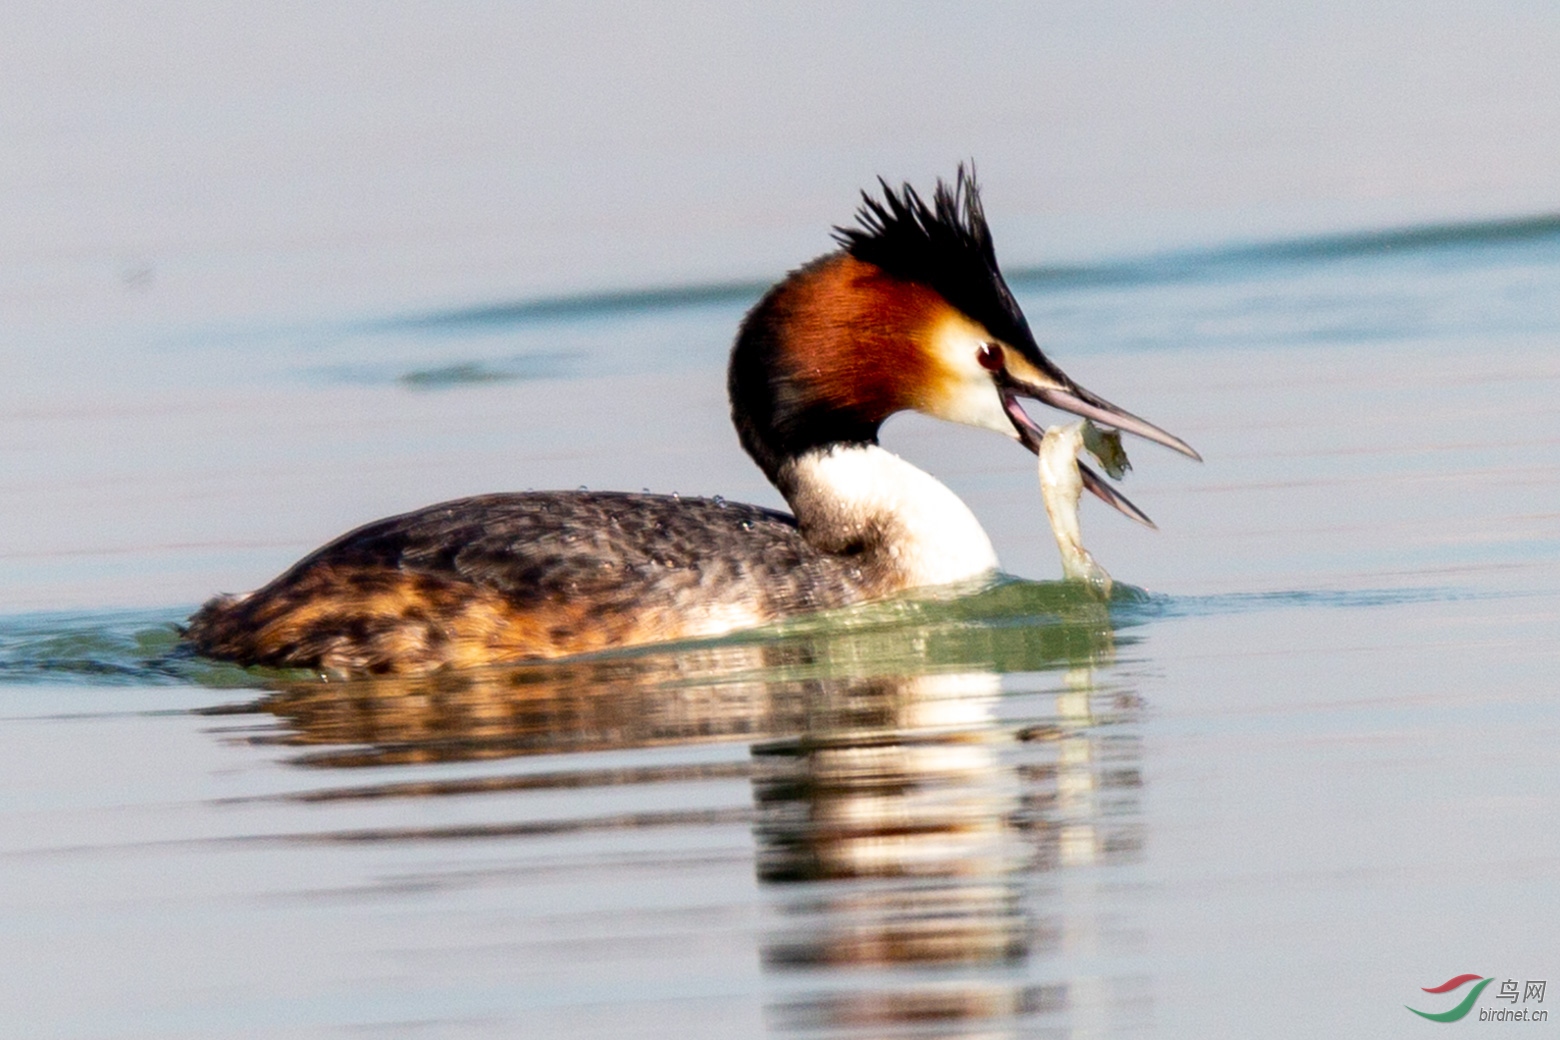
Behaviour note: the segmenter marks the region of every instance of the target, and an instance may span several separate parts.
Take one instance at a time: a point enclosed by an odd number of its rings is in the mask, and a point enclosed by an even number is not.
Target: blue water
[[[1060,584],[1029,460],[1002,440],[909,418],[889,424],[886,441],[956,489],[984,521],[1012,578],[954,600],[901,602],[703,644],[418,680],[341,683],[213,665],[179,651],[175,626],[208,593],[256,586],[312,546],[360,521],[458,494],[519,487],[625,487],[779,501],[734,445],[721,374],[732,330],[761,283],[694,284],[300,321],[84,333],[64,369],[28,365],[7,413],[7,548],[0,555],[0,1005],[11,1036],[1226,1036],[1409,1035],[1425,988],[1466,970],[1522,979],[1552,975],[1560,832],[1555,681],[1560,621],[1560,222],[1544,217],[1230,245],[1009,273],[1046,350],[1083,383],[1187,437],[1209,460],[1202,466],[1138,445],[1128,491],[1160,524],[1152,533],[1085,506],[1087,544],[1124,587],[1107,607]]]

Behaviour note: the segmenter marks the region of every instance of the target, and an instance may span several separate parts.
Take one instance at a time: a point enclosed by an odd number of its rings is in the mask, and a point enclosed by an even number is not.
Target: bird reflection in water
[[[954,673],[845,684],[818,692],[800,734],[755,746],[759,876],[775,885],[781,925],[765,950],[766,966],[826,987],[784,999],[773,1010],[776,1023],[789,1030],[916,1036],[936,1023],[942,1035],[1004,1035],[1001,1025],[1027,1030],[1031,1019],[1059,1025],[1076,988],[1064,975],[1036,982],[1033,958],[1097,934],[1097,926],[1056,912],[1033,890],[1037,873],[1129,856],[1140,843],[1129,821],[1102,818],[1102,803],[1120,814],[1120,792],[1140,785],[1131,745],[1097,748],[1099,727],[1131,720],[1131,698],[1099,710],[1093,664],[1077,664],[1067,670],[1053,718],[1014,731],[996,721],[1002,684],[995,673]],[[1086,982],[1090,1001],[1109,998]],[[1109,660],[1108,643],[1096,660]]]
[[[463,825],[449,836],[494,838],[631,826],[750,822],[771,925],[761,929],[761,958],[770,982],[770,1024],[777,1032],[840,1035],[1032,1035],[1036,1028],[1063,1034],[1122,1003],[1119,984],[1069,973],[1075,955],[1097,954],[1101,931],[1096,900],[1068,893],[1070,869],[1129,859],[1137,850],[1138,749],[1131,730],[1138,704],[1131,689],[1110,686],[1117,636],[1106,606],[1088,593],[1017,582],[987,594],[986,613],[1019,614],[1024,623],[972,623],[967,607],[915,607],[912,616],[864,615],[853,624],[808,626],[773,638],[530,667],[346,683],[286,682],[243,710],[263,710],[282,724],[259,738],[302,748],[300,765],[339,767],[549,756],[720,741],[750,743],[748,762],[647,764],[583,768],[560,756],[551,770],[304,792],[298,798],[410,796],[750,777],[753,809],[654,810],[599,819]],[[412,829],[382,836],[438,837]]]

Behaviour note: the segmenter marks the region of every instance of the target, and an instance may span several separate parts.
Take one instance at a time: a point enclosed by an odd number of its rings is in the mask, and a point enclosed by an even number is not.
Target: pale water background
[[[1,40],[0,295],[0,1035],[21,1037],[1420,1036],[1443,1028],[1404,1011],[1454,1003],[1419,991],[1460,973],[1557,981],[1560,941],[1560,16],[1543,4],[1209,5],[1192,17],[1127,3],[969,8],[463,7],[17,7]],[[1000,254],[1041,343],[1074,377],[1195,443],[1204,466],[1139,443],[1125,490],[1160,523],[1156,534],[1086,503],[1087,543],[1130,592],[1105,609],[1061,587],[1029,456],[992,435],[896,418],[884,439],[966,497],[1017,580],[954,603],[909,604],[704,647],[420,683],[332,684],[205,665],[174,654],[174,625],[211,591],[248,589],[352,524],[459,494],[530,487],[643,488],[778,503],[734,442],[723,397],[723,357],[739,317],[768,280],[819,251],[875,174],[925,183],[969,154],[980,160]]]

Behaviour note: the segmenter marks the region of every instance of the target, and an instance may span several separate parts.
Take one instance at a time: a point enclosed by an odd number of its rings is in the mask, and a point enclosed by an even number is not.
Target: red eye
[[[987,342],[981,344],[976,353],[977,362],[984,368],[992,372],[1000,372],[1004,367],[1003,353],[1000,347],[993,343]]]

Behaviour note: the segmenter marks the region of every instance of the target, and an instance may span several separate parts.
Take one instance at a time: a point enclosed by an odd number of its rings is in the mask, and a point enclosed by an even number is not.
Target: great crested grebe
[[[340,675],[397,673],[572,655],[631,645],[713,636],[805,613],[976,578],[998,567],[992,544],[967,506],[939,481],[877,445],[880,424],[904,409],[1003,433],[1039,454],[1044,434],[1016,400],[1026,396],[1199,457],[1184,441],[1080,388],[1042,354],[998,267],[974,176],[961,165],[953,186],[939,180],[929,205],[908,185],[863,198],[856,227],[835,228],[840,248],[792,272],[763,296],[742,322],[730,359],[728,389],[739,441],[788,502],[795,516],[755,506],[659,495],[582,491],[490,494],[443,503],[366,525],[325,545],[255,593],[214,598],[193,616],[183,637],[200,654],[246,664],[307,668]],[[1148,519],[1082,465],[1082,485],[1132,517]]]

